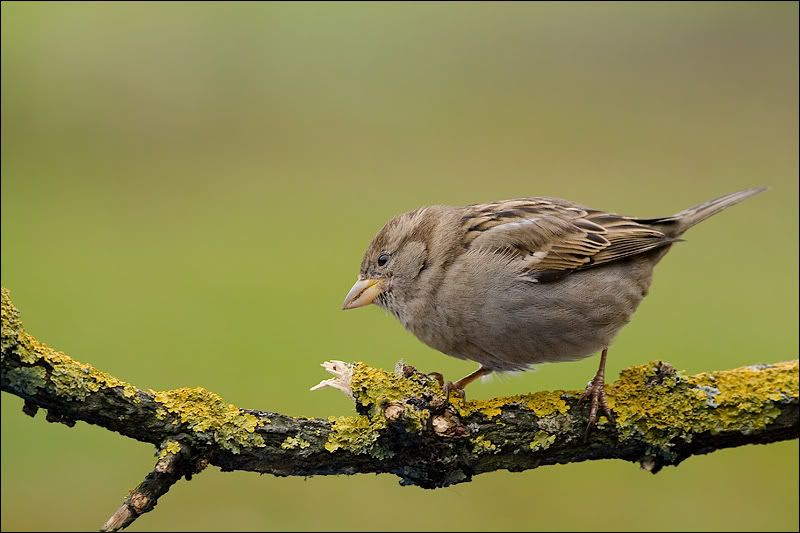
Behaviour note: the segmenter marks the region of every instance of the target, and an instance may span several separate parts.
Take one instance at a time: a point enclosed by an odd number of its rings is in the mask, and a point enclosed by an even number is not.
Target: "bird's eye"
[[[378,259],[377,262],[378,266],[381,267],[385,266],[388,262],[390,258],[390,254],[381,254]]]

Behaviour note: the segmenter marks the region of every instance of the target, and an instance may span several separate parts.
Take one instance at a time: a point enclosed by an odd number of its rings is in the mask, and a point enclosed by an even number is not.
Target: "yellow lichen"
[[[20,320],[18,311],[11,302],[9,291],[4,287],[0,289],[0,318],[2,325],[2,336],[0,342],[0,348],[3,354],[17,345],[17,338],[22,329],[22,325]]]
[[[378,453],[376,442],[380,434],[380,430],[386,427],[385,420],[377,416],[378,421],[373,422],[366,416],[346,416],[342,417],[330,417],[333,424],[324,448],[330,452],[342,449],[358,454],[371,453]]]
[[[83,400],[88,394],[97,392],[102,388],[112,388],[121,387],[124,397],[138,399],[135,387],[87,364],[81,363],[60,352],[48,349],[49,353],[43,354],[43,358],[52,366],[50,378],[58,393],[64,395]],[[25,334],[23,338],[29,336]]]
[[[561,397],[561,391],[542,391],[531,394],[525,396],[527,407],[535,413],[539,417],[544,417],[556,413],[565,414],[569,411],[569,407]]]
[[[501,414],[503,407],[512,404],[519,404],[523,401],[521,395],[515,395],[515,396],[485,400],[476,400],[464,402],[460,401],[453,402],[455,407],[459,410],[459,414],[463,416],[467,416],[475,412],[479,412],[490,419]]]
[[[344,449],[356,453],[382,454],[386,453],[375,444],[387,423],[380,410],[392,402],[404,404],[403,420],[408,430],[417,431],[423,428],[430,414],[428,410],[416,408],[413,402],[404,402],[409,399],[441,394],[441,390],[435,382],[406,377],[370,367],[362,363],[355,363],[349,386],[359,405],[366,408],[367,416],[336,418],[325,446],[330,451]],[[569,406],[561,397],[561,393],[557,391],[536,393],[489,400],[466,402],[455,395],[450,397],[450,403],[463,418],[478,411],[489,419],[499,415],[505,406],[514,405],[533,411],[540,418],[568,412]],[[479,438],[474,444],[484,450],[496,450],[496,445]]]
[[[310,447],[311,443],[299,437],[288,436],[281,445],[281,448],[286,450],[299,448],[304,449]]]
[[[419,409],[403,401],[431,393],[431,387],[438,388],[438,384],[429,382],[423,383],[358,362],[353,364],[353,371],[349,386],[359,405],[366,409],[370,416],[358,416],[331,418],[333,424],[325,446],[331,452],[342,449],[359,454],[366,453],[381,458],[387,453],[375,444],[381,431],[387,427],[387,421],[383,413],[383,408],[390,403],[404,404],[403,415],[400,421],[410,431],[420,431],[430,415],[428,409]]]
[[[156,416],[163,419],[168,412],[177,416],[191,431],[209,433],[220,446],[238,454],[243,447],[266,446],[263,437],[254,431],[260,425],[257,417],[223,401],[220,396],[203,388],[180,388],[166,391],[154,392],[155,401],[162,405],[157,409]]]
[[[2,288],[2,349],[4,354],[7,350],[14,350],[19,356],[20,361],[28,365],[34,365],[43,360],[51,369],[49,380],[55,388],[57,393],[72,399],[85,400],[88,395],[104,388],[121,388],[124,396],[138,402],[137,389],[133,386],[87,364],[81,363],[39,341],[24,331],[17,309],[12,304],[7,289]],[[47,383],[38,385],[43,386]]]
[[[166,457],[170,454],[176,455],[181,452],[181,447],[180,443],[173,439],[169,439],[163,443],[159,455],[159,459],[162,459]]]
[[[504,406],[515,405],[522,406],[532,411],[539,417],[544,417],[556,413],[566,414],[569,410],[569,406],[561,397],[562,391],[542,391],[534,393],[487,400],[471,401],[454,404],[459,410],[463,417],[472,413],[479,412],[491,419],[500,414]]]
[[[659,362],[633,367],[622,371],[620,379],[608,388],[608,403],[616,418],[616,423],[622,439],[638,435],[657,448],[668,451],[672,440],[687,435],[708,432],[713,434],[727,431],[746,432],[762,429],[780,414],[779,403],[798,397],[798,364],[797,361],[757,367],[746,367],[727,371],[704,373],[689,377]]]
[[[534,436],[534,440],[529,444],[529,448],[533,451],[537,451],[544,450],[550,447],[556,440],[556,436],[548,433],[544,431],[537,431]]]
[[[438,388],[438,384],[425,384],[379,369],[373,368],[361,362],[353,364],[353,372],[350,384],[350,389],[361,405],[379,407],[390,402],[399,402],[406,399],[419,397],[425,393],[431,393],[431,387]],[[441,389],[437,390],[441,393]]]
[[[85,400],[89,395],[104,389],[121,389],[122,394],[136,402],[141,401],[137,389],[131,385],[91,366],[77,361],[47,346],[25,332],[19,319],[19,313],[12,303],[7,290],[2,288],[2,350],[4,355],[13,351],[24,365],[37,365],[14,370],[13,376],[28,391],[51,384],[58,395],[76,400]],[[157,417],[164,418],[168,412],[177,415],[181,423],[185,424],[193,431],[210,433],[215,441],[225,448],[238,453],[243,446],[265,446],[263,437],[255,432],[259,424],[258,418],[222,401],[220,397],[201,388],[193,389],[184,388],[161,392],[153,392],[156,402],[162,405],[157,409]]]
[[[481,454],[482,453],[495,453],[499,452],[499,448],[484,436],[480,435],[470,441],[473,443],[473,453]]]
[[[623,370],[619,381],[607,387],[608,403],[615,415],[617,429],[622,440],[639,435],[655,448],[667,452],[675,439],[700,433],[757,431],[774,421],[781,412],[780,404],[798,398],[798,363],[794,361],[705,374],[689,377],[658,362]],[[80,401],[101,390],[114,389],[136,402],[140,401],[139,391],[131,385],[52,349],[26,333],[7,291],[2,288],[2,357],[12,355],[23,365],[9,370],[3,376],[4,381],[26,394],[34,394],[42,387],[52,387],[57,394]],[[356,363],[349,385],[359,404],[359,411],[369,415],[335,418],[325,447],[330,451],[342,449],[355,453],[386,454],[376,443],[387,422],[382,408],[393,401],[403,404],[403,415],[400,422],[415,430],[421,429],[430,415],[427,410],[416,407],[420,403],[406,400],[441,394],[441,390],[435,382],[414,376],[408,378]],[[207,433],[220,445],[235,452],[246,446],[264,446],[264,439],[256,431],[260,419],[224,402],[219,396],[201,388],[152,393],[160,404],[156,414],[163,419],[170,412],[191,430]],[[507,405],[527,409],[538,415],[540,428],[556,427],[570,408],[561,396],[568,397],[572,392],[554,391],[474,402],[451,398],[452,404],[463,417],[477,412],[489,418],[497,417]],[[554,443],[555,437],[546,431],[538,431],[530,449],[543,449]],[[474,445],[487,450],[489,441],[474,440]],[[303,447],[302,443],[286,439],[285,445]]]

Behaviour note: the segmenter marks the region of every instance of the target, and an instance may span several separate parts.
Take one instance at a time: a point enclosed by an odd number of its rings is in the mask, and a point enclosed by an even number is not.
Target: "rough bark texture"
[[[636,462],[653,473],[666,465],[676,465],[689,456],[740,445],[798,438],[798,361],[794,361],[686,376],[662,361],[625,369],[617,382],[607,385],[608,403],[616,418],[613,423],[603,418],[585,440],[587,405],[578,404],[582,391],[553,391],[475,402],[454,399],[448,406],[443,402],[441,386],[432,378],[402,364],[391,373],[359,363],[328,362],[324,365],[335,377],[319,384],[339,389],[354,398],[357,415],[322,420],[237,408],[203,388],[185,388],[159,392],[140,389],[47,347],[25,332],[7,291],[2,289],[2,389],[25,399],[25,412],[33,416],[40,407],[48,410],[47,420],[72,425],[77,421],[92,423],[160,448],[161,457],[155,471],[139,487],[156,495],[151,504],[181,476],[196,471],[198,464],[213,464],[226,471],[242,470],[288,476],[370,473],[394,473],[403,483],[433,488],[469,481],[477,474],[503,469],[520,471],[544,465],[613,458]],[[162,458],[173,456],[186,458],[167,476],[156,476]],[[119,512],[137,516],[146,509],[131,511],[128,499]],[[126,526],[114,521],[112,529]]]
[[[168,440],[163,445],[157,462],[153,470],[128,496],[120,507],[101,527],[101,531],[120,531],[129,525],[141,515],[152,510],[156,506],[158,498],[163,495],[183,476],[190,480],[192,475],[204,469],[207,463],[204,459],[194,459],[190,448],[176,440]]]

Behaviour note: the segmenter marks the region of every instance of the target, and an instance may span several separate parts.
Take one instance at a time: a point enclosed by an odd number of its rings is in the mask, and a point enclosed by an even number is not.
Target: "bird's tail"
[[[740,191],[728,194],[702,203],[679,212],[672,216],[659,219],[652,219],[645,222],[652,224],[667,227],[672,231],[667,232],[672,236],[676,237],[682,234],[690,228],[725,209],[730,206],[741,202],[748,198],[767,190],[767,187],[760,187]]]

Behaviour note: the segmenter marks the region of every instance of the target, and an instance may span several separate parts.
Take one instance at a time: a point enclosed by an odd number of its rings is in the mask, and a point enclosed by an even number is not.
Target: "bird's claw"
[[[588,385],[583,395],[579,400],[580,405],[587,399],[591,399],[587,425],[584,440],[588,440],[589,434],[592,428],[596,425],[598,410],[602,409],[603,412],[610,421],[614,423],[614,417],[607,403],[604,387],[604,380],[600,377],[596,376]]]
[[[444,375],[438,372],[430,372],[426,374],[433,378],[438,382],[441,387],[445,387]]]
[[[443,388],[443,392],[446,402],[449,403],[450,397],[452,394],[458,397],[464,401],[466,397],[464,388],[458,387],[453,382],[449,381],[444,384]]]
[[[463,388],[458,386],[451,381],[446,381],[446,383],[442,377],[443,385],[442,383],[443,395],[442,401],[434,407],[433,414],[441,414],[451,405],[450,396],[455,396],[463,400],[465,399],[465,392]],[[437,373],[432,373],[428,375],[436,374],[441,377],[441,374]]]

